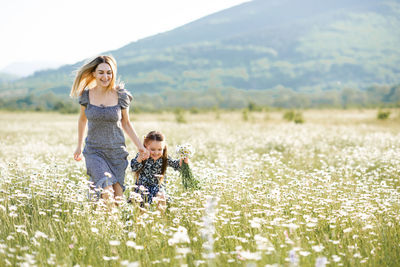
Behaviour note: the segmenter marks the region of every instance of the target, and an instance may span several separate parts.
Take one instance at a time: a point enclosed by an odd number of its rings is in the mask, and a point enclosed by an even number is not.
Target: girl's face
[[[153,140],[155,141],[150,141],[146,146],[150,153],[150,157],[154,160],[156,160],[162,157],[164,148],[165,146],[165,142],[163,141],[157,141]]]
[[[113,73],[111,68],[109,64],[105,63],[102,63],[98,65],[96,69],[93,73],[93,75],[96,80],[96,82],[97,86],[104,87],[110,86],[109,85],[113,77]]]

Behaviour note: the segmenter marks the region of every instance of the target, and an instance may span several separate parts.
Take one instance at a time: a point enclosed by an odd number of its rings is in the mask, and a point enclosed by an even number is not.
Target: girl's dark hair
[[[146,136],[144,140],[144,146],[147,148],[148,143],[152,141],[161,141],[159,142],[165,141],[165,137],[161,132],[157,131],[150,131]],[[164,176],[165,172],[166,172],[168,156],[167,151],[167,146],[166,143],[163,149],[162,161],[161,174],[162,175]],[[138,178],[144,166],[145,161],[143,161],[143,167],[136,172],[136,176],[138,180]]]

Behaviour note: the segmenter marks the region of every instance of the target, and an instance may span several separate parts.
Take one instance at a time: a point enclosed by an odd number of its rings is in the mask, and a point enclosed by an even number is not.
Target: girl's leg
[[[158,192],[155,198],[156,199],[152,199],[157,203],[157,208],[162,211],[165,211],[166,207],[166,197],[164,192]]]
[[[114,190],[112,185],[108,186],[103,189],[103,193],[101,194],[101,198],[104,200],[108,200],[112,198],[113,198],[114,194]]]

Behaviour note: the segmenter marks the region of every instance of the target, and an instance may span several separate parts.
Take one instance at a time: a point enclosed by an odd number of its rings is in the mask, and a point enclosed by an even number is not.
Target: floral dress
[[[139,176],[136,182],[135,192],[141,194],[142,199],[147,202],[151,204],[152,202],[152,198],[156,196],[158,192],[165,192],[165,184],[159,184],[158,179],[155,175],[161,175],[163,159],[161,157],[155,161],[151,158],[141,162],[136,161],[140,153],[138,153],[135,158],[131,160],[131,166],[133,173],[141,169]],[[180,170],[180,159],[175,160],[169,157],[167,159],[167,165],[178,171]],[[166,174],[164,174],[164,182],[166,179]]]

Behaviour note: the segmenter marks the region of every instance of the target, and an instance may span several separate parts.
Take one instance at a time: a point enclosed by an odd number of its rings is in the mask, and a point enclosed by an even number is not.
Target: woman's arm
[[[78,121],[78,142],[77,147],[74,153],[74,159],[77,161],[81,160],[83,158],[81,157],[83,142],[83,137],[85,130],[87,122],[87,118],[85,114],[85,111],[86,107],[82,105],[81,104],[80,115]]]
[[[146,155],[150,154],[149,153],[142,143],[141,143],[135,130],[133,126],[130,121],[129,114],[129,107],[121,110],[122,114],[121,125],[123,129],[136,146],[141,154],[143,153]]]

